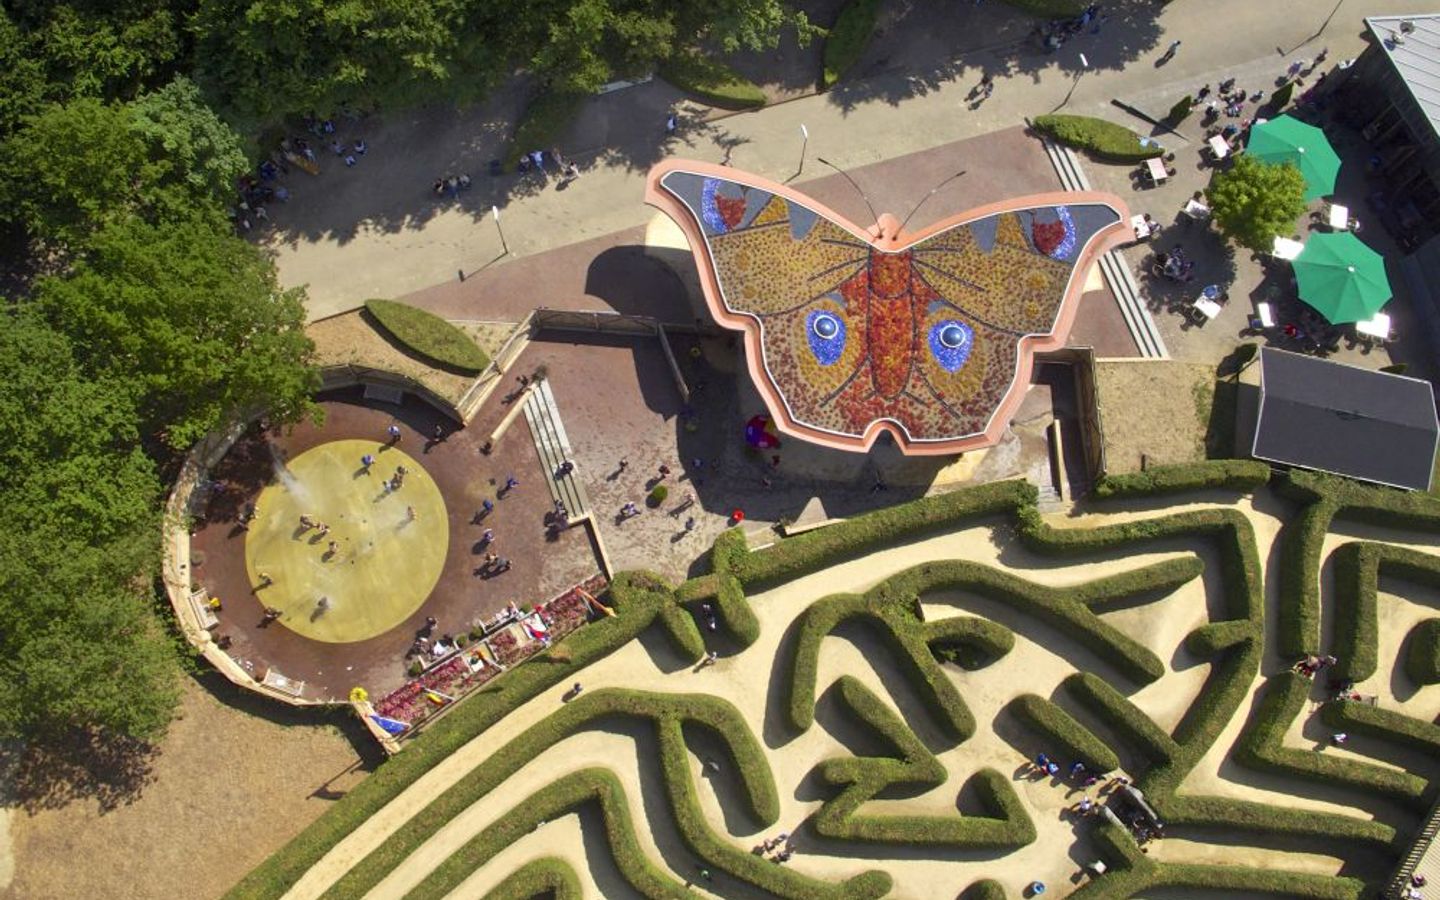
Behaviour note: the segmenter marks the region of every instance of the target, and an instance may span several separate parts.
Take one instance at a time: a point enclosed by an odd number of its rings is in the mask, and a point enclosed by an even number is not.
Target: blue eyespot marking
[[[928,342],[930,351],[936,360],[945,371],[952,373],[963,367],[968,360],[973,346],[973,330],[966,324],[953,320],[944,320],[934,324],[930,330]]]
[[[810,350],[818,362],[823,366],[831,366],[839,360],[844,350],[846,339],[846,329],[843,320],[834,313],[824,310],[816,310],[807,315],[805,329]]]

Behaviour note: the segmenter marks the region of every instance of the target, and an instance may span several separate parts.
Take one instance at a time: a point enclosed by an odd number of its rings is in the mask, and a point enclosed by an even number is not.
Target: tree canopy
[[[1242,246],[1258,252],[1270,251],[1275,236],[1287,236],[1293,232],[1296,221],[1306,208],[1304,197],[1305,185],[1303,176],[1297,167],[1289,163],[1278,165],[1265,163],[1243,154],[1236,157],[1230,168],[1215,175],[1206,193],[1215,221],[1221,232]]]
[[[110,224],[92,237],[85,257],[68,274],[43,278],[35,287],[36,302],[63,332],[83,339],[87,368],[94,376],[112,379],[131,393],[143,434],[158,435],[168,446],[182,450],[235,415],[265,409],[278,421],[292,421],[310,412],[318,380],[309,364],[313,346],[304,333],[303,289],[280,290],[271,262],[255,247],[200,220],[159,226],[131,220]]]
[[[153,567],[157,554],[159,484],[153,462],[137,447],[133,408],[114,382],[89,377],[76,363],[69,338],[45,323],[32,307],[6,314],[0,333],[0,414],[14,425],[0,452],[0,584],[6,602],[0,605],[0,736],[36,739],[75,727],[110,729],[141,737],[155,737],[169,720],[177,692],[174,647],[152,616],[146,584],[135,576]]]

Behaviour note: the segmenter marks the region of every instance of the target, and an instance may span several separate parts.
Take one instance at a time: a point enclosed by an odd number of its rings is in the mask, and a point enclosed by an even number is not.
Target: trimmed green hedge
[[[960,895],[958,900],[1007,900],[1005,889],[1001,883],[993,879],[983,879],[969,885]]]
[[[1186,636],[1184,643],[1186,651],[1198,657],[1207,659],[1244,641],[1258,637],[1260,630],[1253,622],[1242,620],[1226,620],[1209,623],[1196,629]]]
[[[760,634],[760,625],[738,579],[730,575],[717,576],[719,585],[715,604],[719,621],[735,639],[744,647],[748,647],[758,639]]]
[[[962,741],[974,734],[975,720],[950,678],[945,675],[929,650],[921,623],[910,608],[871,600],[868,595],[832,595],[812,604],[799,617],[790,662],[788,721],[795,730],[804,732],[813,724],[814,717],[819,648],[823,638],[845,621],[860,620],[874,626],[890,647],[912,687],[935,715],[943,729],[954,739]]]
[[[1419,685],[1428,685],[1440,683],[1440,619],[1432,618],[1419,623],[1408,636],[1409,647],[1405,657],[1404,668],[1407,675]]]
[[[991,483],[978,487],[914,500],[785,539],[757,554],[748,551],[744,534],[735,528],[721,534],[711,549],[713,572],[733,574],[746,588],[786,581],[938,529],[990,515],[1009,514],[1018,507],[1035,501],[1035,487],[1019,479]]]
[[[1440,759],[1440,725],[1360,702],[1348,701],[1330,701],[1321,706],[1321,717],[1326,724],[1336,729],[1377,738],[1412,748],[1427,754],[1433,759]],[[1430,621],[1440,623],[1440,619]]]
[[[416,353],[448,367],[469,373],[477,373],[489,365],[489,359],[481,348],[463,331],[437,315],[415,307],[389,300],[373,299],[365,301],[365,309],[394,339]]]
[[[1294,672],[1287,671],[1273,676],[1262,690],[1261,698],[1252,717],[1237,742],[1233,757],[1237,762],[1254,769],[1316,780],[1329,785],[1341,785],[1386,797],[1416,809],[1426,809],[1426,780],[1408,773],[1323,753],[1282,746],[1284,734],[1307,702],[1312,685],[1310,680]]]
[[[1152,467],[1141,472],[1104,476],[1095,487],[1094,496],[1099,499],[1133,496],[1152,496],[1207,489],[1221,489],[1247,492],[1252,491],[1267,483],[1271,475],[1269,464],[1253,460],[1213,460],[1192,464]]]
[[[1339,659],[1333,674],[1354,681],[1362,681],[1374,675],[1378,668],[1378,613],[1377,596],[1381,574],[1433,587],[1440,587],[1440,557],[1399,546],[1364,542],[1354,542],[1340,546],[1333,555],[1337,605],[1335,618],[1333,654]]]
[[[755,109],[766,105],[766,97],[761,88],[725,64],[695,52],[680,53],[660,65],[660,76],[679,89],[714,107],[731,110]]]
[[[1174,740],[1137,707],[1105,681],[1092,673],[1078,672],[1067,677],[1061,684],[1061,689],[1067,692],[1078,705],[1094,714],[1112,728],[1131,746],[1135,748],[1153,764],[1167,763],[1177,755],[1180,749]]]
[[[1125,163],[1139,162],[1162,156],[1165,150],[1154,143],[1142,147],[1140,135],[1129,129],[1103,119],[1083,116],[1053,114],[1037,116],[1032,123],[1035,129],[1065,145],[1087,151],[1104,160]]]
[[[594,802],[599,805],[605,828],[605,834],[618,871],[640,895],[658,900],[674,900],[691,896],[682,884],[675,881],[663,867],[653,864],[638,840],[625,789],[614,773],[606,769],[590,768],[570,773],[535,793],[465,843],[405,895],[410,900],[438,900],[501,851],[545,822]],[[490,896],[532,897],[542,892],[542,878],[565,878],[556,868],[565,871],[571,880],[579,881],[568,865],[556,859],[557,868],[545,867],[537,871],[526,865]]]
[[[553,898],[553,900],[583,900],[583,890],[579,877],[568,863],[556,857],[545,857],[529,862],[510,875],[498,886],[485,895],[481,900],[530,900],[537,897]]]
[[[1221,890],[1257,895],[1269,895],[1316,900],[1359,900],[1365,891],[1366,883],[1354,878],[1231,866],[1171,863],[1159,864],[1141,854],[1129,834],[1115,824],[1100,820],[1091,833],[1100,855],[1111,867],[1103,877],[1089,881],[1069,895],[1078,900],[1126,900],[1144,891],[1160,888],[1186,888],[1198,891]]]
[[[888,705],[848,674],[837,680],[837,695],[841,703],[863,724],[886,739],[898,758],[844,757],[823,761],[816,769],[817,778],[827,785],[844,787],[840,794],[824,802],[813,821],[816,833],[827,838],[866,842],[973,848],[1015,848],[1032,842],[1037,832],[1006,779],[992,769],[981,769],[974,777],[976,792],[989,816],[857,815],[858,809],[880,792],[895,785],[930,789],[947,781],[948,772]]]
[[[823,50],[822,89],[828,89],[836,84],[845,73],[859,61],[872,35],[879,9],[879,0],[847,0],[826,37]]]
[[[957,616],[927,622],[924,627],[925,640],[938,658],[944,659],[946,655],[942,648],[956,657],[953,661],[965,668],[972,670],[978,669],[1007,654],[1014,648],[1014,633],[1004,626],[985,618],[966,616]]]
[[[1047,745],[1058,748],[1057,756],[1061,758],[1082,761],[1091,772],[1103,774],[1120,768],[1120,761],[1113,751],[1083,725],[1058,706],[1046,699],[1034,694],[1022,694],[1009,703],[1006,709],[1044,736]]]
[[[1427,494],[1373,486],[1335,476],[1295,469],[1275,481],[1275,489],[1284,497],[1305,506],[1282,530],[1279,619],[1276,630],[1281,655],[1293,658],[1320,652],[1320,615],[1319,576],[1324,538],[1336,516],[1391,528],[1406,528],[1434,532],[1440,531],[1440,498]]]

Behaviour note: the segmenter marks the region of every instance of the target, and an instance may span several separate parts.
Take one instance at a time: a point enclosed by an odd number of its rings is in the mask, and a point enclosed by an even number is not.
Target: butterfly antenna
[[[873,220],[878,222],[879,217],[869,199],[850,175],[832,163],[822,157],[817,157],[818,161],[840,174],[853,188],[865,203],[871,214]]]
[[[903,233],[906,225],[919,209],[933,196],[942,188],[947,185],[952,181],[966,174],[966,170],[960,170],[942,181],[929,191],[916,205],[911,212],[901,224],[899,231]]]

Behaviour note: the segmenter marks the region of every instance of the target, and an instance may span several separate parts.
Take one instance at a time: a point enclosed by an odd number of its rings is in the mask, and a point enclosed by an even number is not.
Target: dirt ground
[[[1206,435],[1214,390],[1215,372],[1213,366],[1160,360],[1103,361],[1096,364],[1097,398],[1105,451],[1106,472],[1117,474],[1140,471],[1143,459],[1147,465],[1167,465],[1203,460],[1206,454]]]
[[[14,881],[0,895],[3,900],[67,900],[77,897],[103,897],[109,900],[151,900],[158,897],[204,899],[220,896],[251,868],[293,837],[365,776],[377,750],[347,713],[293,712],[267,700],[243,694],[211,672],[200,681],[186,678],[179,718],[152,752],[130,756],[121,766],[108,759],[79,768],[49,759],[21,767],[11,824],[15,870]],[[57,786],[61,775],[74,776],[80,788],[74,794]],[[371,758],[362,761],[357,745]]]

